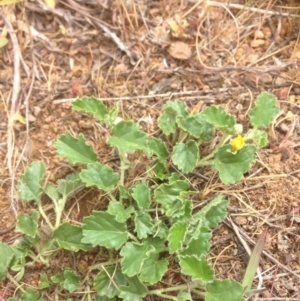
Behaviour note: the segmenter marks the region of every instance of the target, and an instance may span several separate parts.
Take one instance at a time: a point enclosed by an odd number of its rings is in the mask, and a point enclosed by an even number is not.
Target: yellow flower
[[[236,138],[232,139],[231,139],[230,143],[232,146],[232,151],[235,152],[239,150],[243,147],[245,143],[244,138],[240,135],[239,134]]]

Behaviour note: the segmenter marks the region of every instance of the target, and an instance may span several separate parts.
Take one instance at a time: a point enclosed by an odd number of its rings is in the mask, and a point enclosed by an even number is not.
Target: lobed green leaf
[[[177,101],[168,101],[163,107],[163,113],[159,116],[158,121],[158,125],[165,135],[168,135],[172,133],[175,133],[176,129],[176,118],[179,117],[183,117],[187,118],[188,116],[187,107],[185,103],[179,100],[175,100]]]
[[[165,243],[165,239],[158,236],[154,237],[149,236],[149,237],[143,240],[143,241],[145,244],[154,248],[156,253],[158,254],[159,253],[162,251],[166,250]],[[168,230],[167,227],[166,230]],[[154,234],[157,235],[157,233]]]
[[[137,234],[137,237],[142,240],[142,239],[146,238],[153,233],[153,229],[152,220],[149,214],[145,213],[135,214],[134,224],[135,222],[135,230]]]
[[[157,220],[159,221],[155,224],[154,229],[155,234],[154,236],[159,238],[162,239],[166,239],[166,238],[168,234],[169,229],[168,228],[161,220]]]
[[[236,123],[235,118],[231,115],[227,114],[224,109],[220,106],[209,106],[204,110],[202,114],[203,114],[207,121],[207,122],[211,124],[222,131],[223,133],[228,134],[234,134],[236,133],[235,124]]]
[[[51,279],[54,283],[60,283],[63,287],[65,289],[70,292],[72,292],[79,288],[80,284],[79,285],[80,276],[76,274],[73,270],[67,269],[61,274],[59,275],[52,276]]]
[[[176,113],[174,112],[168,112],[164,111],[159,117],[158,120],[158,125],[159,127],[165,135],[167,135],[175,133],[176,129]]]
[[[161,163],[158,159],[156,160],[155,160],[149,165],[148,170],[148,176],[152,178],[156,178],[162,181],[168,178],[168,176],[169,176],[167,171],[166,164],[162,162]]]
[[[234,281],[228,279],[226,280],[215,280],[211,283],[208,283],[206,287],[207,291],[206,295],[205,296],[205,301],[245,301],[244,297],[243,296],[243,290],[242,286],[238,283]]]
[[[66,223],[61,224],[54,232],[54,237],[59,245],[64,249],[67,250],[75,252],[82,250],[87,251],[91,249],[92,247],[91,245],[80,242],[83,238],[83,231],[81,227],[66,222]]]
[[[244,137],[244,140],[247,141],[253,141],[256,146],[256,147],[261,148],[265,147],[267,145],[268,141],[267,133],[264,131],[254,128],[255,129],[250,129]]]
[[[185,237],[187,230],[188,225],[186,223],[178,222],[177,221],[170,229],[168,238],[169,244],[169,251],[171,254],[177,251],[182,248]]]
[[[213,165],[213,167],[219,171],[219,175],[221,180],[224,184],[233,184],[240,180],[245,172],[249,170],[251,165],[255,160],[256,150],[255,146],[251,145],[247,145],[242,148],[235,153],[231,153],[231,145],[224,145],[218,149],[215,155],[215,159]]]
[[[0,265],[0,281],[5,280],[6,278],[7,273],[14,256],[14,252],[12,248],[8,245],[4,243],[0,242],[0,252],[1,256]]]
[[[195,214],[193,216],[192,223],[196,224],[199,221],[201,221],[200,225],[200,229],[203,226],[209,227],[211,229],[215,228],[218,224],[224,220],[227,215],[226,210],[228,206],[229,202],[225,199],[223,195],[219,195],[216,197]]]
[[[40,216],[39,212],[35,210],[31,210],[29,215],[27,214],[19,215],[17,216],[17,220],[16,231],[19,232],[26,234],[31,237],[34,238],[37,236],[38,232],[38,220]]]
[[[44,164],[44,163],[37,161],[33,161],[27,168],[26,166],[25,172],[21,177],[18,183],[18,187],[21,197],[24,201],[30,201],[32,200],[39,201],[42,193],[43,193],[43,185],[44,179],[46,172],[46,168]]]
[[[56,203],[60,200],[62,196],[61,195],[58,191],[56,186],[52,183],[48,183],[45,188],[44,191],[44,192],[52,201]]]
[[[168,260],[166,259],[158,260],[159,254],[155,253],[154,253],[150,255],[150,257],[145,260],[139,277],[141,281],[146,282],[152,284],[154,284],[160,281],[168,269]]]
[[[40,294],[35,290],[31,288],[27,288],[23,293],[22,295],[22,299],[24,299],[21,301],[42,301],[42,300],[44,301],[44,299],[40,299]]]
[[[50,282],[46,274],[45,273],[41,273],[40,276],[39,280],[38,289],[44,289],[49,287],[50,286]]]
[[[251,124],[256,128],[266,128],[274,119],[279,112],[279,107],[275,105],[277,100],[275,96],[267,92],[262,92],[257,98],[255,106],[249,113],[250,119]]]
[[[118,185],[119,193],[119,197],[120,201],[122,200],[126,200],[130,199],[131,195],[129,190],[123,186],[122,185]]]
[[[204,255],[202,255],[199,257],[192,255],[188,255],[184,256],[179,256],[179,262],[181,267],[182,273],[192,277],[193,280],[200,279],[206,282],[211,281],[214,279],[214,271],[211,266],[208,262]]]
[[[178,180],[175,182],[173,182],[169,184],[162,184],[157,187],[154,192],[154,198],[156,202],[163,205],[164,206],[172,205],[173,202],[177,200],[180,195],[181,192],[185,191],[189,188],[189,184],[186,182],[182,180]]]
[[[127,231],[125,223],[121,223],[116,220],[116,217],[106,212],[98,211],[94,211],[90,216],[84,218],[83,229],[83,238],[80,242],[90,244],[94,246],[103,246],[107,248],[112,248],[119,249],[127,240]]]
[[[106,106],[104,105],[102,101],[94,97],[82,97],[82,98],[75,100],[77,101],[72,102],[72,108],[76,111],[81,111],[92,114],[94,117],[100,121],[106,121],[107,119],[108,114],[108,110]]]
[[[121,285],[120,287],[121,293],[120,291],[119,297],[126,301],[143,301],[142,297],[143,298],[147,295],[148,291],[147,287],[141,282],[137,276],[133,276],[135,277],[126,277],[127,283],[128,281],[128,286],[125,286]]]
[[[210,247],[210,245],[209,240],[210,240],[212,236],[211,231],[208,230],[208,228],[202,227],[198,230],[200,231],[195,231],[194,227],[193,229],[189,231],[193,231],[192,234],[191,238],[188,242],[186,247],[180,252],[180,255],[194,255],[198,257],[202,255],[206,255]]]
[[[81,179],[80,178],[79,173],[69,174],[65,179],[61,179],[57,181],[57,191],[61,194],[62,194],[64,198],[68,198],[70,196],[75,192],[85,186],[85,185]]]
[[[130,277],[137,275],[140,273],[145,260],[150,256],[151,252],[155,251],[155,249],[151,246],[150,246],[145,243],[141,244],[129,242],[127,242],[123,247],[120,252],[121,256],[123,257],[121,261],[122,271],[122,272]]]
[[[87,169],[82,170],[80,173],[80,178],[88,187],[91,186],[95,186],[99,189],[101,189],[107,192],[111,191],[117,184],[118,182],[118,174],[111,169],[108,165],[102,165],[101,163],[97,162],[96,163],[92,163],[87,165]]]
[[[188,117],[177,117],[176,121],[179,127],[190,135],[203,141],[208,141],[212,139],[213,133],[213,126],[209,123],[208,123],[203,115],[204,114],[194,114]]]
[[[114,126],[112,131],[113,135],[109,137],[107,143],[112,147],[116,147],[120,151],[126,153],[131,153],[138,150],[148,149],[147,142],[147,134],[143,132],[139,131],[139,125],[130,121],[122,121]]]
[[[167,148],[165,144],[162,140],[155,137],[150,137],[148,140],[148,147],[158,158],[158,160],[163,162],[167,159],[169,154]]]
[[[154,192],[154,200],[158,203],[162,205],[162,208],[166,215],[175,218],[173,217],[185,216],[189,214],[189,209],[190,205],[188,203],[187,196],[193,192],[186,191],[189,187],[189,185],[187,182],[180,180],[172,181],[171,180],[170,184],[163,184],[157,187]]]
[[[174,146],[173,150],[172,159],[173,163],[178,166],[178,167],[182,172],[187,173],[191,172],[196,166],[197,162],[199,159],[199,152],[198,147],[195,141],[191,140],[186,143],[178,143]]]
[[[122,223],[126,222],[133,212],[135,212],[134,208],[131,206],[130,206],[125,209],[123,204],[120,202],[113,200],[111,202],[110,200],[108,207],[107,212],[113,215],[115,215],[117,221],[121,222]]]
[[[143,210],[145,210],[149,209],[150,205],[150,195],[151,191],[148,185],[148,182],[139,182],[135,184],[132,190],[132,195],[133,199],[137,202],[138,207]]]
[[[86,144],[86,141],[83,134],[79,133],[78,138],[76,138],[69,133],[67,134],[61,135],[54,145],[57,150],[58,154],[62,157],[67,159],[70,164],[74,165],[78,163],[84,163],[84,164],[96,162],[97,160],[97,156],[92,146]]]

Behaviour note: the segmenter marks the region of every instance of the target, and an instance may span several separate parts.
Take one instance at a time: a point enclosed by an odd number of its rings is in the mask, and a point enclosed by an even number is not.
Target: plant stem
[[[192,292],[203,297],[204,299],[205,295],[205,292],[197,290],[198,289],[192,289]]]
[[[168,299],[176,301],[177,299],[177,297],[164,294],[160,293],[161,294],[155,294],[158,296],[162,298],[163,300]]]
[[[125,171],[128,169],[127,161],[126,163],[127,160],[124,154],[120,152],[119,151],[120,163],[120,177],[119,184],[123,186],[124,186],[125,175]]]
[[[178,139],[177,139],[179,143],[183,142],[184,140],[188,135],[187,133],[186,133],[182,130],[180,130]]]
[[[120,174],[120,185],[124,186],[124,182],[126,167],[126,165],[122,160],[121,158]]]
[[[176,132],[172,134],[172,145],[174,145],[177,139],[177,131],[174,131]]]
[[[214,156],[215,153],[211,153],[211,154],[205,157],[198,161],[196,167],[200,167],[203,166],[212,165],[213,160],[207,161],[210,159]]]
[[[102,266],[109,266],[117,263],[117,260],[109,260],[109,261],[102,263],[97,264],[90,267],[89,270],[90,271],[98,269],[96,270],[98,270],[102,268]]]
[[[113,201],[117,201],[111,192],[109,192],[107,193],[111,200]]]
[[[68,198],[64,197],[56,202],[58,203],[56,204],[55,205],[56,216],[55,229],[57,229],[58,228],[60,224],[63,211],[64,210],[67,199]]]
[[[18,283],[8,272],[6,276],[16,287],[16,288],[21,290],[23,294],[25,291],[19,283]]]
[[[87,296],[87,300],[90,301],[91,301],[90,288],[88,284],[85,289],[84,294],[81,300],[86,300],[86,298]]]
[[[189,289],[201,288],[205,288],[204,284],[199,280],[197,280],[189,284],[184,284],[172,287],[168,287],[168,288],[152,290],[147,293],[150,294],[160,295],[163,293],[174,291],[179,291]],[[204,292],[197,291],[197,294],[202,295],[200,294],[204,294]]]
[[[202,139],[199,138],[196,142],[198,146],[198,149],[200,147],[203,142]]]
[[[208,165],[212,165],[213,161],[214,160],[209,160],[213,158],[215,154],[221,146],[223,146],[226,141],[230,136],[223,134],[223,135],[219,142],[215,148],[210,154],[198,161],[196,167],[206,166]]]
[[[138,243],[139,243],[139,241],[135,236],[128,232],[128,236],[134,241]]]
[[[25,266],[31,266],[35,263],[41,263],[48,267],[49,267],[49,260],[46,259],[41,255],[40,254],[36,255],[35,254],[31,252],[32,253],[27,254],[28,257],[32,259],[32,262],[26,263]]]
[[[42,207],[41,200],[37,201],[37,203],[38,209],[40,213],[48,225],[53,232],[54,228],[47,216],[45,212]]]
[[[204,160],[203,163],[201,159],[201,165],[199,160],[198,164],[197,162],[197,167],[204,166],[212,166],[214,162],[214,160],[207,160],[209,161]]]
[[[114,254],[113,249],[109,249],[109,261],[113,261],[114,259]]]

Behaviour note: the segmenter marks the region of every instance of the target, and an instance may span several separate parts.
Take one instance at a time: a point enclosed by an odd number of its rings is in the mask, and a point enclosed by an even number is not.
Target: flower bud
[[[235,152],[239,150],[243,147],[245,143],[244,138],[240,135],[239,134],[236,138],[232,139],[231,139],[230,143],[232,146],[232,151]]]

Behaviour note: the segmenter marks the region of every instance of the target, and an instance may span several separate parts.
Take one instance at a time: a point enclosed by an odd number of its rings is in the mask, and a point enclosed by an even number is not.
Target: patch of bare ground
[[[1,241],[13,244],[20,235],[12,230],[15,223],[15,212],[26,212],[30,208],[19,199],[16,189],[16,181],[26,165],[35,159],[46,162],[48,180],[54,182],[73,171],[66,162],[58,158],[53,145],[60,134],[67,132],[83,132],[97,151],[101,162],[108,162],[115,168],[114,153],[104,144],[110,132],[84,114],[72,111],[69,103],[78,97],[93,95],[102,99],[111,107],[115,101],[120,101],[123,118],[132,118],[151,134],[157,132],[157,118],[164,103],[171,99],[180,99],[188,104],[190,110],[200,110],[213,103],[226,107],[247,130],[249,126],[247,115],[258,92],[267,90],[277,95],[281,109],[280,115],[268,130],[270,145],[258,153],[259,159],[241,183],[228,187],[221,184],[214,173],[202,170],[188,176],[194,188],[200,191],[194,202],[195,211],[216,193],[222,191],[231,201],[228,219],[215,231],[209,256],[218,277],[241,280],[249,258],[249,254],[262,230],[268,226],[268,235],[255,286],[267,288],[256,300],[300,300],[300,216],[299,187],[300,163],[299,159],[300,57],[300,10],[298,1],[229,1],[159,0],[155,1],[57,0],[54,8],[49,8],[43,0],[36,0],[1,6],[0,33],[9,39],[8,45],[0,49],[0,159],[0,201]],[[66,218],[79,222],[93,210],[105,205],[105,199],[91,188],[77,197],[74,206],[69,205]],[[82,274],[88,264],[99,258],[93,253],[84,258],[79,252],[78,257],[65,258],[63,253],[53,261],[54,270],[73,264]],[[37,267],[24,277],[24,285],[37,286],[41,269]],[[171,285],[183,281],[171,268],[160,285]],[[9,282],[1,282],[2,299],[12,295],[14,288]],[[46,291],[44,297],[48,300],[55,300],[51,291]],[[143,171],[137,167],[136,174],[128,175],[133,178]],[[76,294],[62,297],[76,298]]]

